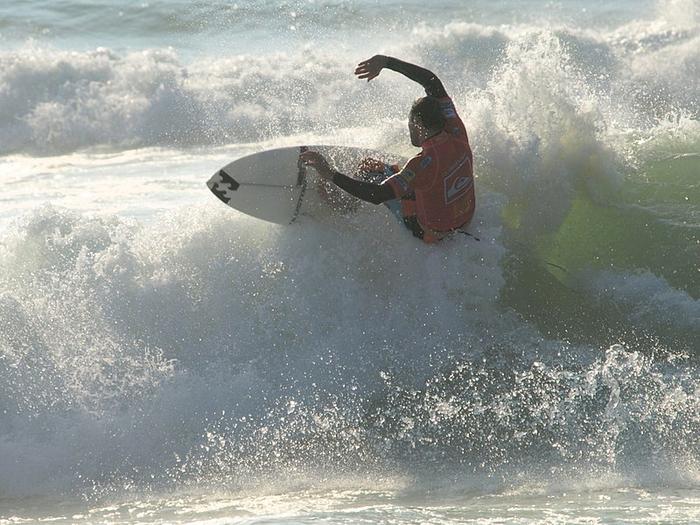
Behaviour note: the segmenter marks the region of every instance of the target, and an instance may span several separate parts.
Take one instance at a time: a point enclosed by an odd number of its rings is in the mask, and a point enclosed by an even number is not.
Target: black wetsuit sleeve
[[[392,199],[396,198],[393,189],[387,184],[376,184],[369,182],[362,181],[351,178],[338,172],[335,172],[332,179],[333,183],[350,194],[364,201],[374,204],[380,204]]]
[[[419,66],[402,61],[392,57],[387,57],[387,62],[385,67],[402,74],[408,78],[422,85],[427,95],[439,98],[448,96],[442,83],[438,77],[430,71]]]

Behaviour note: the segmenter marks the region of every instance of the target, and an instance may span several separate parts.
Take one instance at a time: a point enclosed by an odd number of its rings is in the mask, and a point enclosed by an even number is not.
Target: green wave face
[[[700,256],[700,155],[685,155],[650,163],[636,173],[627,177],[618,193],[618,203],[600,205],[583,192],[578,192],[565,219],[555,232],[538,235],[535,241],[535,252],[559,280],[586,270],[639,271],[647,270],[665,279],[674,287],[685,291],[694,297],[700,296],[700,283],[698,277],[698,263]]]
[[[503,216],[511,256],[506,263],[507,282],[500,300],[538,326],[543,333],[552,337],[603,344],[620,341],[643,350],[665,348],[692,351],[698,340],[697,325],[690,320],[697,308],[692,303],[700,297],[700,155],[686,154],[649,162],[636,169],[629,171],[615,190],[610,187],[596,197],[585,184],[578,184],[559,223],[549,223],[534,233],[526,222],[526,217],[532,217],[532,203],[521,199],[504,207]],[[629,291],[641,281],[646,283],[633,293]],[[625,293],[635,295],[632,301]]]

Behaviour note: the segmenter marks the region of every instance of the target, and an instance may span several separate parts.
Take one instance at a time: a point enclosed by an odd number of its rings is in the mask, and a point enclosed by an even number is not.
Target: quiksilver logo
[[[446,200],[448,203],[455,199],[464,190],[470,186],[472,180],[471,177],[466,177],[462,176],[455,179],[450,186],[446,188]]]
[[[465,175],[459,176],[459,173],[464,173],[465,171],[462,169],[466,164],[471,162],[468,154],[465,154],[454,166],[447,175],[444,180],[445,202],[448,204],[457,199],[466,189],[470,187],[473,182],[471,175]],[[468,173],[472,170],[468,170],[467,173]]]

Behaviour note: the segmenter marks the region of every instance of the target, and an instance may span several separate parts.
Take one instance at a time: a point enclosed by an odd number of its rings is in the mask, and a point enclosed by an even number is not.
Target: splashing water
[[[538,2],[493,7],[446,1],[436,5],[302,2],[193,6],[183,3],[90,7],[64,3],[51,12],[30,1],[21,20],[0,7],[3,47],[0,58],[0,173],[4,184],[0,223],[0,524],[18,519],[92,523],[227,521],[325,522],[482,522],[697,521],[700,437],[698,222],[700,155],[697,2],[584,6],[574,2],[553,3],[545,17]],[[371,206],[321,224],[309,218],[285,229],[233,213],[209,197],[202,183],[211,172],[233,158],[261,149],[313,142],[373,147],[409,156],[405,116],[419,90],[388,72],[368,85],[350,75],[367,46],[426,65],[439,73],[465,121],[475,153],[479,207],[472,229],[480,242],[461,236],[432,247],[417,243],[383,211]],[[76,36],[87,23],[100,42]]]

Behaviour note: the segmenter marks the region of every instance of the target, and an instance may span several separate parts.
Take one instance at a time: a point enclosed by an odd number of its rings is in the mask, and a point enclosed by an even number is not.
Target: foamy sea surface
[[[31,523],[511,523],[699,523],[700,514],[700,6],[697,0],[440,2],[407,1],[93,2],[28,0],[0,5],[0,524]],[[416,242],[382,207],[362,206],[358,213],[321,222],[309,216],[286,228],[238,214],[215,199],[203,184],[216,169],[239,156],[270,148],[315,143],[361,146],[411,156],[405,117],[420,88],[389,70],[367,85],[351,75],[356,63],[376,53],[389,54],[432,68],[444,82],[467,126],[475,156],[478,208],[471,230],[480,240],[461,236],[432,247]]]

